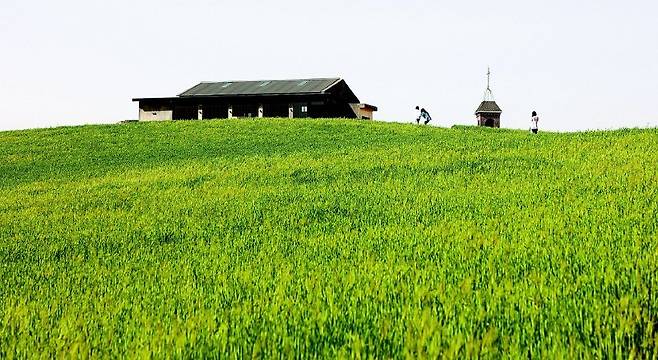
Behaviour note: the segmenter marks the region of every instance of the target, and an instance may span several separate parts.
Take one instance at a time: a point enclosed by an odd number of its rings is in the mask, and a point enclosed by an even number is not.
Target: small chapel
[[[496,128],[500,128],[500,122],[502,111],[494,99],[490,86],[491,71],[488,68],[487,77],[487,87],[484,94],[484,98],[475,113],[478,126]]]

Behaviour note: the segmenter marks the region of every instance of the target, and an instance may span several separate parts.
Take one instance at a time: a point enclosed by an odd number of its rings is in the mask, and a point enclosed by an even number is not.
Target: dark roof
[[[502,112],[501,108],[497,105],[495,101],[483,101],[480,105],[476,111],[476,114],[483,112],[503,113]]]
[[[179,97],[212,96],[231,96],[254,95],[292,95],[321,94],[342,80],[339,78],[320,78],[318,79],[271,80],[248,81],[203,82],[180,94]]]

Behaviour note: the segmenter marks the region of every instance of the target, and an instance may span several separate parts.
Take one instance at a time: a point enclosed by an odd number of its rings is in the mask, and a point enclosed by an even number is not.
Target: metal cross
[[[488,66],[487,79],[487,90],[491,91],[490,90],[490,69]]]

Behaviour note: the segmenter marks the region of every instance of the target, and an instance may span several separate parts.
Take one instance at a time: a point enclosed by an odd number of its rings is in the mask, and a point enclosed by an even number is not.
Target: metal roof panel
[[[307,94],[320,94],[341,80],[340,78],[320,78],[316,79],[267,80],[249,81],[203,82],[178,95],[182,97],[209,96],[253,95],[284,95]]]

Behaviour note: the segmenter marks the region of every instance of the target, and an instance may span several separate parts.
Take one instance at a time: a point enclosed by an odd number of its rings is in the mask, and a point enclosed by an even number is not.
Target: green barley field
[[[0,358],[150,358],[336,358],[528,358],[658,358],[658,129],[560,134],[462,127],[447,129],[343,120],[290,120],[285,119],[143,123],[0,132]]]

